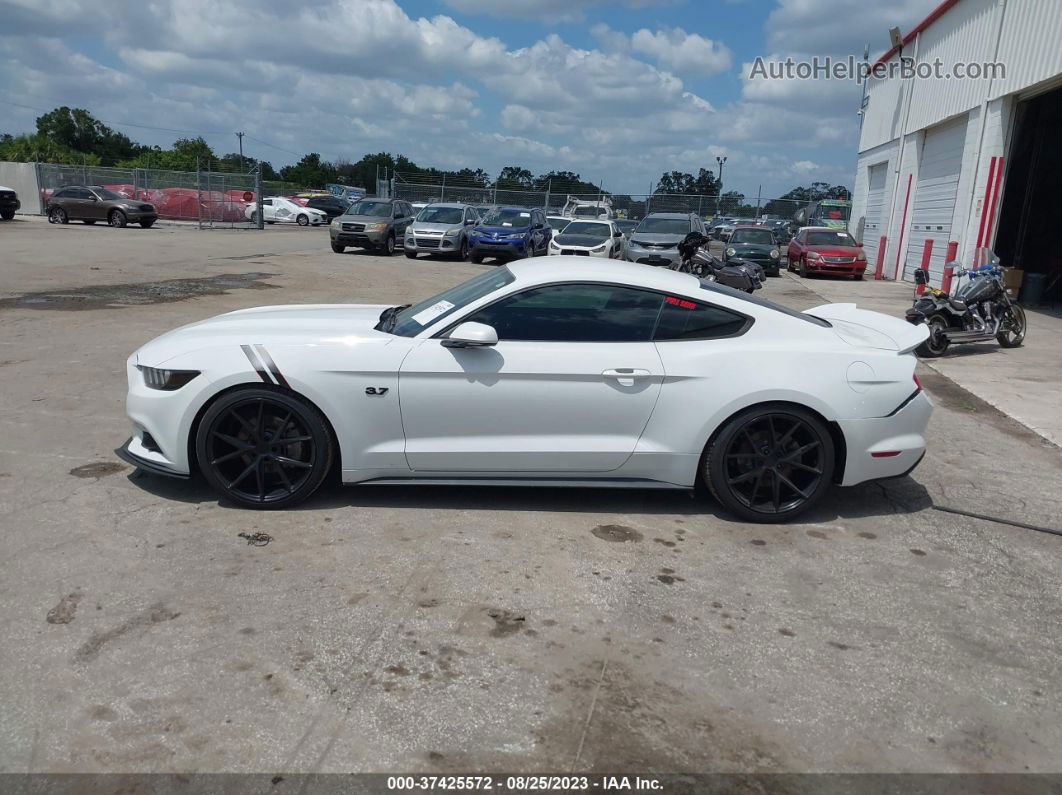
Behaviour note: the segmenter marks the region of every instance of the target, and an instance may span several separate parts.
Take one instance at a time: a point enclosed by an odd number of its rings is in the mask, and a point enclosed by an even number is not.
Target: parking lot
[[[701,772],[916,771],[1015,772],[1056,770],[1062,739],[1062,537],[940,511],[945,506],[1057,529],[1062,511],[1062,457],[1052,445],[934,371],[919,370],[936,406],[926,459],[910,478],[835,491],[804,523],[765,527],[730,521],[706,496],[646,491],[371,486],[330,489],[298,510],[258,514],[221,505],[203,483],[134,476],[111,452],[127,438],[125,360],[136,347],[170,328],[226,311],[272,303],[404,303],[418,300],[494,265],[329,251],[327,230],[297,228],[201,231],[178,226],[119,230],[22,218],[0,227],[0,375],[5,412],[0,419],[0,552],[7,563],[0,587],[0,772],[63,771],[582,771]],[[799,309],[822,303],[799,279],[770,278],[760,295]],[[238,533],[272,535],[267,546],[250,546]]]

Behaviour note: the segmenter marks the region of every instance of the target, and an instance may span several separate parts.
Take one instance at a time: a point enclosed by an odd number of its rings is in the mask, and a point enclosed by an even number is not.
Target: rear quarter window
[[[654,341],[699,340],[737,336],[744,332],[753,322],[751,318],[714,305],[696,302],[680,297],[666,295],[653,337]]]

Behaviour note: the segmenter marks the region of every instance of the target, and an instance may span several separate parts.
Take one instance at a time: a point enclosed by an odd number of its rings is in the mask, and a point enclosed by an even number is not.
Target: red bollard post
[[[954,269],[952,265],[945,265],[942,278],[941,290],[945,293],[950,295]],[[945,262],[950,263],[955,261],[957,255],[958,241],[949,241],[948,246],[946,251]]]
[[[924,244],[921,263],[920,267],[926,274],[928,282],[929,268],[929,264],[933,247],[933,239],[927,239]],[[921,296],[924,292],[925,286],[920,284],[916,286],[916,294]]]
[[[884,235],[880,237],[878,247],[878,254],[875,269],[874,280],[883,280],[883,272],[887,241],[887,236]]]

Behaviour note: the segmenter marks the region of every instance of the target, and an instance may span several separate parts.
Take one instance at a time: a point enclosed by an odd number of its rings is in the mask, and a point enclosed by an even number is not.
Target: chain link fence
[[[253,227],[248,207],[253,208],[263,190],[257,174],[213,172],[209,171],[187,172],[140,168],[130,169],[90,166],[47,164],[37,164],[42,214],[49,196],[61,188],[74,185],[98,185],[124,197],[154,204],[161,219],[193,222],[202,227]],[[291,195],[295,190],[288,189],[271,195]]]

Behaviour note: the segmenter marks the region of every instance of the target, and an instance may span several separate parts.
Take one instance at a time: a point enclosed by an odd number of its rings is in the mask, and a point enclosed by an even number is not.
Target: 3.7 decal
[[[382,387],[368,387],[364,390],[366,395],[375,396],[383,396],[387,394],[390,388]]]

